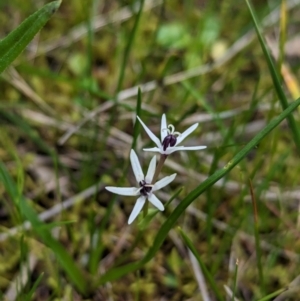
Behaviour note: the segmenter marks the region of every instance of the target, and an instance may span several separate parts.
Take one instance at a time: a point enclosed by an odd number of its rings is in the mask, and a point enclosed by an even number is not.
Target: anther
[[[175,135],[170,134],[168,135],[164,138],[164,139],[162,143],[163,149],[165,152],[166,150],[170,145],[172,147],[176,145],[177,139]]]
[[[143,180],[139,182],[140,188],[141,186],[140,193],[140,194],[144,196],[148,196],[149,194],[152,190],[153,185],[149,184],[147,184],[145,180]]]

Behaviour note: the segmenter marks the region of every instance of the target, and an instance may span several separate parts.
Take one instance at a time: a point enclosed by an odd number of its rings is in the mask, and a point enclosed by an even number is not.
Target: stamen
[[[169,128],[171,129],[168,129],[168,134],[171,135],[175,135],[179,136],[182,134],[180,132],[176,131],[175,132],[175,127],[171,124],[169,124],[168,127]]]
[[[141,180],[143,181],[139,182],[140,188],[141,186],[140,190],[140,194],[144,196],[148,196],[151,192],[154,185],[150,184],[147,184],[145,180]]]
[[[176,135],[180,136],[181,134],[180,132],[176,131],[175,132],[175,127],[171,124],[170,124],[166,127],[168,128],[163,128],[162,131],[167,131],[168,135]]]
[[[172,147],[176,145],[177,140],[176,135],[178,136],[182,135],[180,134],[182,133],[175,131],[175,127],[171,124],[169,124],[167,128],[168,129],[162,129],[164,130],[162,131],[167,130],[168,135],[166,136],[162,142],[163,150],[166,151],[166,149],[170,146]]]
[[[162,143],[163,148],[164,152],[170,145],[172,147],[176,145],[177,139],[175,135],[170,134],[168,135],[164,138],[164,139]]]
[[[169,123],[168,128],[170,128],[170,130],[168,130],[169,135],[170,134],[173,134],[175,130],[175,128],[171,123],[170,125]]]

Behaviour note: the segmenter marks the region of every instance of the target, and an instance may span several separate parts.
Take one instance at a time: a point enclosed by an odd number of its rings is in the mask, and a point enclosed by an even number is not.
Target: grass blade
[[[41,273],[34,283],[32,287],[29,292],[30,293],[27,293],[24,301],[28,301],[32,300],[32,298],[37,289],[37,288],[41,281],[44,275],[44,273]]]
[[[284,92],[281,86],[280,77],[277,72],[272,60],[266,44],[263,37],[261,33],[260,27],[254,10],[249,0],[245,0],[250,12],[255,28],[260,44],[267,62],[269,69],[273,82],[274,87],[276,91],[283,109],[284,111],[288,106],[288,101]],[[288,123],[292,132],[294,141],[299,151],[300,149],[300,133],[297,125],[293,115],[287,117]]]
[[[14,30],[6,37],[0,41],[0,73],[2,73],[16,58],[25,48],[38,32],[47,22],[60,6],[61,0],[59,1],[54,1],[44,6],[39,10],[33,14],[24,21]]]
[[[144,0],[140,0],[140,5],[139,10],[135,19],[135,24],[134,22],[133,28],[130,35],[128,39],[128,42],[125,49],[123,58],[119,77],[116,92],[116,96],[121,89],[122,89],[122,85],[124,80],[126,64],[127,64],[129,56],[134,39],[139,23],[140,18],[142,14],[144,4]]]
[[[264,291],[264,283],[263,270],[261,260],[261,256],[260,241],[259,232],[258,213],[256,200],[252,183],[251,179],[249,179],[250,190],[253,208],[254,220],[254,228],[255,244],[256,252],[257,266],[259,274],[259,280],[263,293]]]
[[[140,124],[136,118],[134,126],[133,137],[131,148],[131,149],[135,149],[137,141],[138,136],[140,131]],[[142,89],[138,88],[137,102],[136,109],[136,116],[140,116],[141,114],[141,107],[142,99],[141,90]]]

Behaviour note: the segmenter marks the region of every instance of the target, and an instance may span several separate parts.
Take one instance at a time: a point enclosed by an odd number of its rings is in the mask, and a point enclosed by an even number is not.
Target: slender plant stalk
[[[131,148],[131,149],[135,149],[137,141],[138,136],[140,132],[140,124],[136,118],[134,126],[133,135],[132,143]],[[140,116],[141,115],[141,111],[142,95],[141,90],[142,89],[138,88],[137,100],[136,109],[136,116]]]
[[[260,245],[259,228],[258,213],[256,200],[252,183],[251,179],[249,179],[250,190],[253,208],[254,220],[254,227],[255,245],[256,251],[257,267],[258,269],[260,286],[261,286],[263,292],[265,291],[264,288],[264,283],[263,270],[261,262],[261,252]]]
[[[156,182],[161,171],[165,161],[166,161],[166,160],[168,156],[162,154],[160,157],[160,159],[156,167],[155,173],[153,177],[152,183],[156,183]]]
[[[278,73],[281,74],[282,67],[284,59],[284,52],[285,54],[284,48],[286,40],[287,20],[287,13],[286,0],[282,0],[281,2],[280,15],[280,28],[279,47],[278,66]]]
[[[144,0],[140,0],[139,3],[140,3],[140,7],[136,18],[135,19],[135,23],[134,23],[132,31],[125,49],[123,59],[122,61],[120,73],[117,85],[116,94],[117,96],[118,94],[118,93],[122,88],[123,83],[125,74],[125,68],[128,61],[130,52],[132,47],[135,35],[136,34],[141,15],[142,15],[143,8],[144,4]],[[114,99],[117,100],[117,99],[118,98]]]

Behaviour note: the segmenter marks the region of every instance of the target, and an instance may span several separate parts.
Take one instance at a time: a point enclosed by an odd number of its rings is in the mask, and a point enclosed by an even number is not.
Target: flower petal
[[[137,200],[135,205],[130,215],[128,220],[128,224],[131,224],[136,218],[138,214],[139,214],[143,207],[145,203],[146,199],[146,197],[144,196],[140,196]]]
[[[155,148],[146,148],[142,149],[145,151],[154,152],[160,152],[161,154],[161,149],[157,147],[153,147]]]
[[[189,135],[198,127],[198,123],[195,123],[195,124],[191,126],[180,135],[177,138],[176,146],[177,145],[179,144]]]
[[[154,156],[151,160],[150,164],[149,165],[147,173],[145,179],[146,183],[150,184],[151,182],[152,184],[152,180],[155,173],[156,167],[156,156]]]
[[[166,186],[174,180],[177,174],[176,173],[169,176],[165,177],[160,180],[154,184],[152,191],[155,191],[160,189]]]
[[[207,146],[192,146],[188,147],[182,146],[179,146],[175,147],[171,147],[166,150],[167,154],[168,155],[176,151],[180,151],[197,150],[201,150],[207,148]]]
[[[162,146],[161,145],[161,142],[160,141],[152,132],[143,122],[137,115],[137,117],[138,119],[144,128],[150,138],[157,146],[158,147]]]
[[[143,180],[144,180],[144,175],[138,158],[134,150],[132,148],[130,154],[130,159],[132,167],[136,180],[138,183]]]
[[[166,115],[164,114],[162,115],[161,126],[161,142],[163,142],[164,138],[167,136],[168,132],[166,117]]]
[[[187,146],[189,147],[182,146],[181,150],[200,150],[208,148],[206,147],[208,146]]]
[[[185,147],[183,146],[177,146],[175,147],[168,147],[164,153],[167,155],[169,155],[174,152],[176,151],[180,151],[185,149]]]
[[[113,193],[120,195],[131,196],[135,196],[139,194],[139,190],[141,189],[134,187],[116,187],[109,186],[105,187],[105,189]]]
[[[164,207],[161,201],[153,194],[152,193],[149,197],[148,195],[148,200],[158,209],[161,211],[164,211]]]

